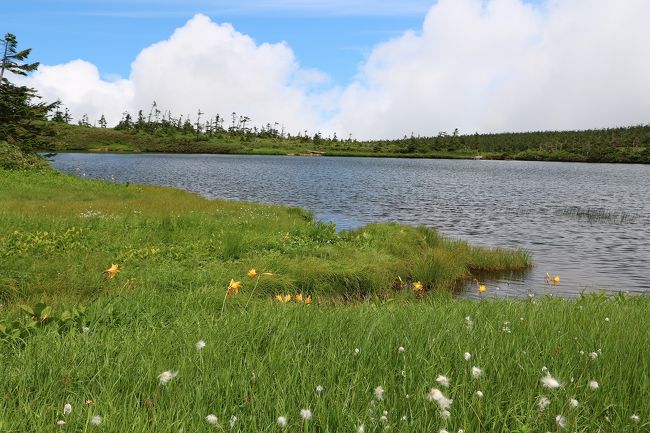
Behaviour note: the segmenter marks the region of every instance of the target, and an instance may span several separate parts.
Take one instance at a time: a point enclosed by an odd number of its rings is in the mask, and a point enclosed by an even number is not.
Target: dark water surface
[[[501,296],[526,296],[529,292],[574,296],[583,291],[604,290],[608,292],[650,293],[650,166],[632,165],[532,162],[260,156],[150,154],[85,154],[61,153],[54,158],[53,166],[65,172],[82,173],[89,177],[110,179],[113,175],[116,181],[175,186],[212,198],[234,199],[302,207],[312,211],[321,219],[334,222],[339,229],[355,228],[368,223],[389,221],[434,227],[447,236],[465,239],[475,244],[526,249],[532,253],[536,267],[522,275],[505,275],[488,281],[491,294]],[[561,283],[554,289],[544,283],[545,272],[561,275]]]

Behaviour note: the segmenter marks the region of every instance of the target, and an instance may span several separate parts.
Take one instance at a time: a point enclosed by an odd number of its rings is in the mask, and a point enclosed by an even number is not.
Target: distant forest
[[[310,133],[306,131],[291,135],[277,122],[255,127],[250,117],[233,113],[227,118],[220,115],[209,117],[199,110],[193,120],[189,115],[176,117],[169,111],[161,111],[155,101],[147,111],[141,110],[134,116],[126,111],[115,128],[108,128],[103,114],[96,124],[90,124],[86,115],[74,123],[67,109],[62,110],[58,106],[50,118],[53,123],[61,125],[55,147],[59,150],[151,151],[163,152],[305,154],[412,157],[438,157],[537,160],[650,163],[650,125],[644,125],[580,131],[547,131],[512,133],[462,134],[456,129],[451,132],[440,132],[435,136],[405,136],[401,139],[366,141],[359,141],[349,136],[343,140],[335,135],[324,137],[320,132]]]

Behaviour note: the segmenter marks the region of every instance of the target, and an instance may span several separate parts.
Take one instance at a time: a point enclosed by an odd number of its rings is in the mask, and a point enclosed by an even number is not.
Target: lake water
[[[572,297],[583,291],[650,293],[650,166],[631,165],[533,162],[261,156],[148,154],[85,154],[61,153],[54,157],[53,166],[61,171],[123,182],[132,182],[174,186],[211,198],[224,198],[302,207],[312,211],[322,220],[334,222],[340,230],[355,228],[368,223],[394,221],[406,224],[434,227],[447,236],[464,239],[479,245],[522,248],[532,252],[535,268],[522,274],[502,275],[487,281],[492,296],[525,296],[530,292]],[[559,287],[548,287],[543,280],[546,272],[561,275]],[[468,289],[464,296],[476,296]]]

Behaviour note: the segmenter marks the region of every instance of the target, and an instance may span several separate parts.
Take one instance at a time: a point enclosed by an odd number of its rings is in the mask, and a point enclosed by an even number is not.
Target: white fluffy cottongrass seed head
[[[287,425],[287,418],[284,416],[279,416],[276,421],[278,426],[282,428],[286,427]]]
[[[365,426],[366,425],[362,424],[358,427],[357,432],[358,433],[365,433]]]
[[[218,420],[217,416],[213,414],[210,414],[205,417],[206,422],[212,425],[216,425],[218,424]]]
[[[178,373],[175,371],[168,370],[163,372],[158,376],[159,378],[160,385],[164,386],[176,377]]]
[[[559,414],[558,414],[555,419],[557,425],[561,428],[565,428],[566,426],[566,419],[563,415]]]
[[[633,421],[635,423],[639,423],[640,421],[640,416],[636,414],[634,414],[630,416],[631,421]]]
[[[428,394],[427,397],[429,401],[433,401],[437,402],[439,406],[441,411],[448,410],[453,402],[453,400],[446,397],[440,390],[436,388],[432,388]]]
[[[311,410],[307,409],[301,409],[300,414],[301,417],[306,421],[310,420],[312,418],[312,414]]]
[[[196,342],[195,346],[198,351],[202,350],[206,347],[206,343],[204,340],[200,340]]]
[[[471,354],[469,352],[465,352],[463,355],[463,356],[465,360],[465,361],[469,361],[471,358]]]
[[[474,366],[473,366],[471,370],[473,378],[477,379],[483,374],[483,370],[481,368]]]
[[[384,391],[383,387],[379,386],[377,386],[374,390],[374,395],[376,400],[380,401],[383,400],[384,392]]]
[[[573,408],[577,408],[579,405],[579,403],[577,399],[571,399],[570,402],[570,406]]]
[[[588,386],[590,389],[594,391],[598,389],[599,387],[598,381],[592,380],[590,382],[589,380]]]
[[[449,378],[443,375],[438,375],[436,379],[436,383],[437,381],[441,386],[448,387],[449,387],[450,383]]]
[[[58,427],[62,427],[65,426],[66,422],[63,420],[58,420],[56,423],[56,424]]]
[[[560,388],[560,384],[557,379],[556,379],[549,373],[547,373],[541,380],[542,386],[545,388],[551,389],[555,389]]]
[[[541,411],[545,410],[548,405],[550,404],[550,400],[546,397],[545,396],[541,396],[538,400],[538,407],[540,411]]]
[[[475,393],[478,398],[483,398],[484,395],[482,391],[478,390]]]
[[[440,413],[442,418],[446,420],[448,420],[450,418],[451,414],[448,410],[442,410]]]
[[[355,348],[354,350],[354,354],[357,355],[360,353],[360,349],[359,348]]]
[[[439,433],[448,433],[450,432],[445,429],[441,429],[440,428]]]
[[[90,423],[94,426],[99,426],[102,422],[103,420],[101,416],[97,415],[96,415],[91,418]]]
[[[403,353],[405,352],[405,348],[402,346],[401,345],[398,349],[398,353],[402,354]]]
[[[63,410],[63,414],[66,416],[70,414],[72,412],[72,408],[71,404],[67,403],[64,406]]]
[[[324,389],[322,385],[317,385],[316,388],[316,393],[320,394],[322,393]]]
[[[235,415],[232,415],[229,420],[229,424],[231,429],[234,428],[235,425],[238,419],[237,418]]]

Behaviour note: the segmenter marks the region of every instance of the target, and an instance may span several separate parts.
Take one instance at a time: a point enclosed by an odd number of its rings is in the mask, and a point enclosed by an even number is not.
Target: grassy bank
[[[277,131],[256,133],[246,130],[221,131],[212,133],[197,133],[192,130],[181,130],[151,122],[125,129],[82,127],[50,122],[55,132],[52,149],[59,151],[139,152],[204,153],[281,155],[321,154],[329,156],[343,156],[472,159],[470,158],[558,161],[642,163],[650,163],[650,126],[641,126],[581,131],[554,131],[489,134],[445,134],[434,137],[407,137],[397,140],[357,141],[305,136],[282,137]]]
[[[431,229],[387,224],[369,226],[353,232],[336,233],[334,226],[314,221],[311,215],[303,210],[236,202],[210,201],[179,190],[149,186],[116,184],[84,180],[52,171],[40,172],[5,171],[0,178],[0,250],[4,271],[0,281],[0,299],[10,303],[17,299],[83,300],[115,290],[115,283],[104,279],[101,271],[113,263],[120,264],[122,280],[133,279],[142,285],[171,293],[189,288],[214,287],[216,291],[231,279],[243,280],[250,268],[274,273],[258,281],[257,294],[264,296],[290,292],[342,300],[410,293],[413,281],[421,281],[424,291],[449,292],[460,282],[479,272],[521,269],[531,265],[526,252],[471,247],[465,242],[445,239]]]
[[[0,431],[206,432],[211,431],[301,432],[380,431],[520,432],[561,431],[556,416],[569,432],[637,432],[649,429],[650,404],[643,392],[650,387],[648,298],[584,298],[573,302],[550,298],[513,301],[455,300],[449,294],[457,281],[470,278],[473,272],[519,269],[531,263],[525,252],[481,249],[439,237],[433,230],[395,225],[373,225],[351,233],[335,234],[333,227],[317,223],[302,210],[235,202],[211,201],[174,189],[83,180],[51,171],[0,171],[0,383]],[[558,388],[544,388],[545,368],[559,381]],[[110,279],[103,271],[117,263],[121,271]],[[277,302],[274,294],[293,295],[290,302]],[[423,283],[424,294],[413,292],[415,280]],[[231,278],[242,283],[238,290],[228,289]],[[301,409],[310,409],[311,419],[301,419]],[[449,378],[448,388],[436,380],[439,375]],[[72,405],[70,414],[63,414],[65,403]],[[278,424],[278,417],[286,417],[286,428]],[[442,400],[434,387],[454,402]]]

